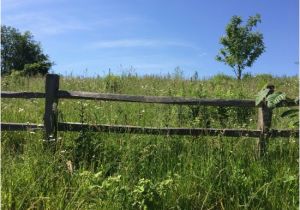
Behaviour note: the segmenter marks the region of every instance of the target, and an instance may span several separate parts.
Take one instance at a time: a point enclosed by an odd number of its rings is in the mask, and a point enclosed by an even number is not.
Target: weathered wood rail
[[[224,128],[226,129],[206,128],[171,128],[173,127],[167,128],[147,127],[124,125],[119,125],[97,124],[87,124],[67,122],[63,123],[58,122],[57,131],[66,131],[77,132],[83,129],[87,130],[91,132],[101,132],[124,133],[146,134],[163,135],[188,135],[197,136],[201,135],[210,136],[216,136],[239,137],[250,137],[259,138],[261,135],[261,130],[236,129],[232,129]],[[1,122],[2,130],[11,131],[32,131],[37,130],[44,129],[44,124],[20,123],[7,123]],[[270,137],[289,137],[293,136],[296,137],[299,135],[299,131],[291,132],[291,130],[286,130],[270,129],[267,134]]]
[[[190,98],[176,97],[154,96],[144,96],[117,94],[97,93],[90,92],[72,91],[59,90],[59,76],[55,74],[46,74],[45,93],[39,92],[17,92],[1,91],[1,98],[21,98],[25,99],[38,98],[45,98],[45,103],[44,124],[18,123],[13,123],[1,122],[1,129],[5,131],[23,131],[41,129],[45,130],[45,138],[48,140],[57,138],[57,131],[80,131],[84,129],[94,132],[130,133],[139,134],[170,135],[215,136],[242,137],[240,136],[259,138],[258,143],[258,151],[259,155],[263,155],[266,150],[266,145],[268,138],[273,137],[291,137],[289,136],[299,137],[299,130],[285,130],[271,129],[272,110],[268,108],[264,102],[256,106],[254,100],[222,99],[206,99]],[[58,122],[57,117],[58,99],[73,99],[96,100],[128,102],[185,105],[213,106],[232,107],[258,107],[258,130],[240,129],[231,129],[227,128],[223,129],[211,128],[165,128],[147,127],[124,125],[114,125],[98,124],[94,125],[70,122],[66,123]],[[285,101],[278,105],[278,107],[289,106],[299,106],[299,100],[295,102]]]
[[[127,102],[150,103],[164,104],[185,105],[190,105],[213,106],[236,107],[262,107],[262,104],[256,106],[254,100],[227,99],[202,99],[190,98],[176,97],[154,96],[146,96],[132,95],[120,94],[98,93],[78,91],[69,91],[59,90],[58,93],[57,98],[66,99],[74,99],[93,100],[114,101]],[[39,92],[21,92],[5,91],[1,91],[1,98],[21,98],[25,99],[38,98],[45,98],[45,93]],[[292,101],[285,101],[276,106],[278,107],[299,106],[299,101],[294,102]]]

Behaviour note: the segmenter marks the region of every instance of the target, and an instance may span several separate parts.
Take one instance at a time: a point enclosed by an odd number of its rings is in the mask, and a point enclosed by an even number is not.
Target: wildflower
[[[19,113],[24,111],[24,109],[23,108],[19,108],[18,111]]]

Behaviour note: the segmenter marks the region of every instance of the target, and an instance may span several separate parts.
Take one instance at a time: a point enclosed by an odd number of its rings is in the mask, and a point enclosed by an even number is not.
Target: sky
[[[235,76],[231,68],[215,60],[221,46],[219,42],[221,36],[225,34],[225,28],[233,15],[241,16],[245,22],[249,17],[259,13],[263,21],[254,29],[263,33],[266,50],[251,67],[244,70],[253,74],[272,74],[278,76],[287,76],[298,75],[299,63],[299,5],[298,0],[225,0],[102,0],[1,0],[1,24],[12,26],[23,32],[28,30],[34,35],[34,39],[40,42],[44,51],[55,64],[52,68],[52,72],[67,75],[87,76],[106,75],[109,71],[114,74],[131,73],[141,75],[150,74],[160,75],[173,74],[175,67],[180,67],[185,76],[192,76],[197,70],[199,77],[209,77],[220,73]]]

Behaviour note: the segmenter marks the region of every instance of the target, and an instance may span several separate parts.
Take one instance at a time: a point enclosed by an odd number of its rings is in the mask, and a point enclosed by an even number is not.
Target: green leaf
[[[263,89],[259,92],[258,93],[256,97],[255,104],[256,106],[260,104],[268,94],[270,90],[269,88],[265,88]]]
[[[296,126],[294,127],[299,126],[299,121],[297,121],[293,123],[293,126]]]
[[[275,108],[281,101],[286,100],[286,94],[281,92],[273,92],[275,93],[271,94],[266,98],[267,102],[267,106],[270,108]]]
[[[293,118],[299,116],[297,114],[293,114],[293,115],[288,116],[291,118]]]
[[[292,114],[299,113],[299,110],[297,109],[290,109],[286,111],[281,114],[281,117],[291,117]]]

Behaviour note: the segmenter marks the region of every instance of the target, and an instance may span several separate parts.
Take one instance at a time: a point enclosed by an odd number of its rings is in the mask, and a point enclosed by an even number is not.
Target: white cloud
[[[199,50],[199,48],[195,47],[196,46],[192,44],[187,42],[179,41],[158,40],[155,39],[119,39],[115,40],[106,40],[94,42],[90,44],[89,45],[90,48],[123,48],[142,47],[164,47],[168,46],[177,47],[191,48],[197,50]]]
[[[157,46],[158,44],[158,42],[154,40],[150,40],[134,39],[121,39],[119,40],[109,40],[96,42],[91,44],[93,47],[98,48],[116,48],[133,47],[142,47]]]
[[[13,10],[24,7],[29,6],[40,4],[51,3],[53,3],[53,0],[21,0],[2,0],[2,5],[1,5],[3,10]],[[56,0],[56,2],[59,1],[61,0]]]
[[[36,35],[40,36],[49,35],[56,35],[69,32],[78,31],[87,31],[105,29],[109,27],[119,27],[126,24],[131,24],[136,23],[143,20],[139,18],[132,16],[126,16],[114,17],[106,18],[108,17],[96,18],[89,18],[93,20],[86,21],[88,20],[81,18],[77,16],[64,14],[65,15],[50,13],[46,11],[41,12],[21,12],[7,13],[3,14],[2,23],[10,26],[16,27],[22,30],[28,30],[32,31]]]
[[[3,23],[8,25],[17,26],[24,29],[32,31],[36,34],[49,35],[53,35],[63,33],[67,31],[74,30],[87,30],[88,28],[86,25],[76,20],[64,18],[64,19],[53,18],[42,13],[24,13],[22,14],[10,15],[3,18]]]

